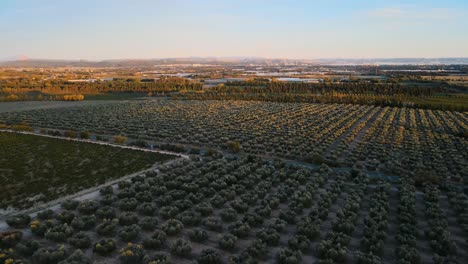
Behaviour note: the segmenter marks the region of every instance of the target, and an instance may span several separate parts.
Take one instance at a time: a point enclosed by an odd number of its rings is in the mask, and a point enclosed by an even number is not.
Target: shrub
[[[75,217],[71,223],[71,225],[72,227],[77,230],[88,230],[92,228],[96,225],[96,216],[94,215],[83,215],[85,216]]]
[[[111,194],[107,194],[109,195],[106,195],[99,200],[100,203],[105,206],[111,205],[116,201],[116,197]]]
[[[253,241],[247,248],[246,251],[248,255],[255,258],[259,258],[265,255],[267,255],[266,254],[268,250],[267,246],[263,241],[256,239],[258,240]]]
[[[208,238],[208,234],[205,230],[199,229],[192,229],[194,230],[190,230],[188,234],[190,239],[193,241],[198,242],[202,242],[207,240]]]
[[[102,239],[94,244],[93,248],[93,252],[97,253],[104,256],[107,255],[108,255],[116,249],[116,244],[114,240],[110,239]]]
[[[236,153],[240,152],[241,146],[240,142],[238,141],[229,141],[226,143],[226,147],[231,151],[234,153]]]
[[[75,214],[71,211],[65,210],[60,213],[56,215],[56,219],[63,223],[65,223],[70,224],[75,217]]]
[[[119,258],[121,263],[126,264],[142,264],[144,260],[145,254],[143,249],[141,245],[139,245],[130,243],[125,247],[120,249],[119,252]]]
[[[62,260],[66,259],[67,253],[65,248],[63,245],[57,248],[40,248],[33,254],[32,258],[34,262],[34,263],[41,264],[48,264],[57,263]]]
[[[160,208],[159,213],[164,219],[168,219],[176,217],[179,213],[179,209],[177,207],[171,206],[164,206]]]
[[[236,236],[239,237],[243,238],[248,236],[251,228],[249,224],[248,223],[244,223],[240,221],[238,221],[229,226],[229,228],[230,232]]]
[[[42,220],[51,219],[54,215],[55,214],[53,210],[49,209],[41,211],[37,214],[37,218]]]
[[[75,210],[79,204],[79,202],[75,200],[67,200],[61,203],[61,207],[67,210]]]
[[[156,206],[154,203],[149,202],[145,202],[137,206],[137,211],[143,215],[150,216],[154,215],[155,212],[157,207]]]
[[[158,219],[155,217],[146,216],[140,219],[139,226],[144,230],[150,231],[154,229],[158,223]]]
[[[223,228],[223,223],[220,217],[211,216],[206,218],[203,221],[203,225],[207,227],[208,229],[220,232]]]
[[[27,241],[23,241],[17,244],[15,248],[17,252],[24,256],[26,256],[28,257],[33,255],[36,250],[40,248],[40,243],[36,240],[29,240]]]
[[[88,131],[81,131],[80,134],[80,138],[85,139],[89,139],[90,137],[90,135]]]
[[[227,222],[231,222],[236,220],[237,218],[237,211],[232,208],[226,208],[221,211],[220,215],[223,221]]]
[[[182,239],[178,238],[171,246],[170,249],[172,254],[179,256],[183,256],[185,257],[189,256],[192,250],[191,244],[189,241]]]
[[[0,248],[9,248],[13,247],[18,243],[20,242],[23,236],[23,233],[20,231],[15,230],[13,231],[9,231],[0,233]]]
[[[139,220],[139,219],[138,215],[132,212],[122,212],[124,213],[120,214],[119,219],[118,217],[120,225],[125,225],[123,226],[137,224]]]
[[[218,245],[219,243],[220,248],[227,250],[231,250],[234,248],[238,238],[234,235],[228,233],[228,234],[223,235],[223,237],[219,240]]]
[[[118,219],[105,219],[102,223],[97,226],[96,230],[99,235],[106,236],[110,236],[114,235],[119,224]]]
[[[144,259],[144,263],[147,264],[170,264],[170,257],[167,255],[162,253],[158,253],[154,255],[150,257],[151,256],[146,255]]]
[[[127,242],[133,241],[134,240],[139,236],[140,230],[139,226],[135,224],[129,226],[125,226],[119,230],[119,237],[120,237],[122,241]]]
[[[257,232],[257,238],[261,239],[264,242],[268,245],[270,246],[274,246],[278,245],[280,237],[280,234],[274,229],[261,229],[261,230]]]
[[[39,236],[43,236],[47,230],[53,226],[54,226],[55,223],[53,222],[54,221],[48,220],[41,222],[38,220],[36,220],[31,222],[30,227],[32,233]]]
[[[77,132],[69,130],[68,130],[64,132],[64,136],[70,138],[76,138],[77,136]]]
[[[302,263],[302,255],[301,251],[288,249],[282,249],[279,253],[277,259],[278,257],[278,263],[281,264],[289,264]]]
[[[310,248],[311,242],[306,236],[302,235],[295,235],[294,237],[288,240],[288,245],[291,249],[295,250],[299,250],[304,252]]]
[[[200,254],[200,255],[197,259],[197,263],[202,264],[219,264],[223,263],[223,262],[219,253],[213,249],[204,249]]]
[[[29,215],[25,214],[16,214],[18,215],[11,216],[6,219],[6,223],[10,226],[14,228],[23,228],[27,226],[30,222],[31,221],[31,217]]]
[[[271,224],[268,225],[268,228],[272,228],[279,232],[282,232],[286,226],[287,225],[286,221],[283,220],[278,218],[274,218]]]
[[[79,232],[77,233],[68,239],[68,243],[73,246],[80,249],[84,249],[90,247],[91,243],[91,239],[90,238],[86,233],[82,232]]]
[[[179,233],[184,227],[183,223],[178,220],[174,219],[171,219],[167,221],[162,225],[162,229],[166,234],[171,235],[175,235]]]
[[[185,211],[177,216],[177,220],[178,218],[184,225],[191,226],[195,226],[200,224],[201,220],[201,214],[197,212],[191,211]]]
[[[80,203],[77,208],[80,213],[88,215],[95,213],[99,206],[97,202],[92,200],[85,200]]]
[[[355,261],[359,264],[378,264],[382,263],[380,257],[376,256],[371,253],[365,253],[358,251],[356,252],[355,253],[355,257],[357,261]]]
[[[100,218],[107,219],[111,218],[115,218],[116,214],[114,207],[110,206],[103,206],[96,210],[96,216]]]
[[[118,135],[119,136],[114,136],[113,139],[114,142],[118,144],[125,144],[125,143],[128,139],[128,138],[124,136]]]
[[[147,238],[143,240],[143,244],[145,248],[152,249],[156,249],[160,248],[166,243],[167,237],[165,232],[161,230],[156,230],[150,238]]]
[[[208,203],[201,203],[195,206],[195,211],[199,212],[202,216],[208,216],[212,214],[213,210],[212,205]]]
[[[67,225],[69,224],[63,224],[61,225],[56,225],[47,230],[45,234],[45,238],[56,242],[62,242],[64,241],[73,234],[73,228],[69,226]]]
[[[100,194],[104,196],[108,195],[112,195],[114,192],[113,187],[111,186],[106,186],[104,187],[99,190]]]
[[[137,199],[133,198],[123,198],[119,203],[119,208],[124,211],[131,211],[135,210],[135,209],[139,203]]]
[[[80,250],[78,249],[79,250],[75,250],[68,258],[64,260],[59,262],[58,264],[90,264],[92,263],[90,259]]]

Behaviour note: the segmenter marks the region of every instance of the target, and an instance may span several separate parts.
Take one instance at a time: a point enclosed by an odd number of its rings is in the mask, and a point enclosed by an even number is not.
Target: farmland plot
[[[157,142],[209,148],[223,149],[228,141],[239,141],[243,153],[282,157],[295,160],[302,160],[342,166],[357,166],[369,171],[384,172],[399,175],[412,174],[419,182],[423,177],[437,183],[447,179],[454,182],[466,181],[468,176],[468,143],[466,137],[468,126],[468,113],[415,109],[350,105],[255,102],[237,101],[190,101],[149,100],[145,101],[131,101],[102,105],[94,105],[46,110],[36,110],[12,113],[0,113],[0,122],[13,123],[27,122],[35,127],[61,129],[88,130],[98,134],[116,135],[121,134],[134,138],[140,138]]]
[[[422,192],[414,188],[414,179],[404,176],[399,183],[392,186],[382,181],[372,181],[360,172],[337,172],[324,165],[317,169],[264,160],[252,157],[224,157],[217,156],[194,160],[186,160],[162,166],[159,172],[149,172],[126,182],[121,182],[116,189],[102,188],[100,197],[94,200],[63,202],[61,211],[42,211],[35,220],[21,215],[8,219],[11,228],[0,233],[1,260],[31,260],[35,263],[71,263],[114,262],[123,263],[192,263],[194,259],[199,263],[331,263],[464,263],[468,262],[466,221],[452,221],[448,216],[464,217],[463,205],[468,201],[460,188],[448,185],[444,191],[430,184]],[[391,217],[389,208],[399,208],[398,213]],[[449,196],[450,206],[445,202]],[[387,232],[390,228],[396,232]]]
[[[0,209],[23,209],[89,188],[102,184],[109,180],[117,178],[152,167],[153,164],[171,159],[173,156],[169,155],[132,150],[108,146],[43,137],[39,136],[0,132]]]

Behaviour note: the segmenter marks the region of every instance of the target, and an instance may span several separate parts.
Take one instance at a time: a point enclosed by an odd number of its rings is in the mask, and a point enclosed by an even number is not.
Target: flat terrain
[[[140,138],[164,144],[179,144],[204,148],[224,149],[228,141],[239,141],[242,153],[277,157],[321,163],[326,161],[329,165],[350,167],[357,164],[369,171],[375,171],[398,175],[413,173],[420,175],[430,175],[459,182],[463,177],[467,177],[468,142],[464,135],[468,128],[468,116],[466,112],[456,112],[402,108],[335,104],[284,103],[235,101],[201,101],[141,100],[115,103],[7,113],[0,113],[0,122],[9,123],[20,123],[25,122],[36,128],[84,130],[103,135],[112,135],[122,134],[135,139]]]
[[[182,101],[152,99],[0,113],[0,124],[28,123],[34,129],[44,128],[47,132],[90,131],[92,138],[109,139],[116,135],[126,135],[130,140],[143,139],[157,147],[173,146],[192,155],[190,159],[172,160],[129,179],[100,189],[91,195],[64,201],[59,205],[32,215],[13,215],[0,225],[0,262],[9,258],[37,263],[58,263],[63,260],[75,263],[195,263],[278,263],[282,264],[313,263],[385,264],[396,263],[468,263],[468,200],[466,189],[468,159],[466,134],[468,119],[467,112],[446,111],[353,105],[230,101]],[[95,186],[101,183],[150,166],[154,161],[147,153],[119,149],[108,146],[42,137],[0,133],[0,153],[7,153],[0,160],[3,176],[1,200],[6,206],[19,201],[31,204],[28,199],[40,200],[45,194],[59,198],[84,186]],[[238,153],[231,147],[236,140],[240,146]],[[155,161],[170,158],[157,156]],[[13,190],[17,199],[10,198]]]
[[[36,241],[41,249],[47,248],[56,255],[51,264],[64,259],[80,247],[83,253],[80,258],[98,262],[117,263],[118,259],[130,261],[121,263],[139,263],[144,258],[156,260],[163,258],[174,263],[193,263],[193,259],[200,259],[204,250],[211,249],[217,263],[315,263],[320,260],[329,263],[361,263],[369,258],[375,259],[373,263],[399,263],[407,261],[411,263],[437,263],[435,259],[455,259],[462,263],[468,262],[467,241],[468,229],[462,225],[467,215],[455,208],[468,201],[460,189],[441,190],[435,186],[415,190],[410,178],[405,178],[398,184],[391,185],[382,181],[370,181],[365,175],[334,171],[324,165],[317,169],[249,158],[206,158],[202,161],[182,161],[161,167],[160,171],[133,178],[131,182],[123,182],[115,189],[103,189],[100,196],[95,199],[73,203],[69,201],[62,203],[62,209],[54,213],[44,214],[35,222],[34,227],[22,229],[25,236],[14,252],[8,255],[15,259],[31,259],[35,262],[46,254],[39,249],[26,254],[22,251],[29,241]],[[103,239],[116,245],[104,254],[95,248]],[[135,259],[124,253],[130,250]],[[410,256],[403,252],[414,252]],[[134,244],[128,247],[128,241]]]
[[[95,144],[70,141],[30,135],[23,135],[12,133],[0,132],[0,181],[0,208],[4,209],[8,207],[19,208],[27,208],[35,204],[45,202],[95,186],[116,178],[151,167],[154,163],[171,159],[171,155],[166,155]]]
[[[38,101],[16,102],[4,102],[0,103],[0,113],[7,112],[17,112],[29,110],[40,110],[45,109],[67,107],[80,106],[84,106],[102,104],[114,103],[119,101],[107,100],[106,101],[100,100],[91,100],[87,101]]]

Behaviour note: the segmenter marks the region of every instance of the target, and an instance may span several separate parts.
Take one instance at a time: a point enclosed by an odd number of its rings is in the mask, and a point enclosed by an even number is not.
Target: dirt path
[[[399,191],[397,187],[391,187],[388,198],[389,200],[387,233],[387,237],[384,241],[383,253],[381,257],[383,263],[398,263],[397,258],[394,251],[398,246],[397,236],[399,232],[399,225],[400,223],[398,217],[399,213],[398,212],[398,206],[400,202],[399,199]]]
[[[335,150],[336,150],[339,145],[340,144],[347,138],[356,127],[360,124],[372,113],[372,109],[369,109],[362,117],[354,121],[354,123],[342,134],[332,142],[325,152],[324,157],[325,155],[325,157],[331,153]]]
[[[380,107],[379,110],[374,113],[374,114],[365,125],[362,129],[359,130],[355,138],[349,144],[348,151],[351,152],[356,148],[358,142],[360,142],[362,138],[370,127],[375,121],[378,116],[380,115],[384,108]]]
[[[428,222],[426,220],[425,211],[426,207],[425,206],[424,193],[417,190],[416,195],[416,215],[417,223],[416,227],[419,232],[419,235],[417,239],[416,246],[420,254],[422,263],[434,263],[433,258],[432,260],[433,255],[433,251],[428,240],[423,232],[429,228]]]
[[[95,105],[117,103],[125,100],[85,100],[83,101],[32,101],[10,102],[0,102],[0,113],[9,112],[17,112],[33,110],[47,109],[56,108],[71,107],[84,106]]]
[[[32,135],[58,139],[78,142],[82,142],[101,145],[105,145],[109,146],[122,148],[126,149],[137,150],[146,152],[150,152],[164,154],[173,155],[187,159],[190,157],[187,155],[181,154],[179,153],[161,150],[144,148],[132,146],[123,145],[115,144],[107,142],[98,141],[87,139],[71,138],[42,134],[33,132],[21,131],[16,131],[5,129],[0,129],[0,132],[17,133],[17,134]]]
[[[460,226],[457,220],[456,214],[450,205],[448,198],[444,193],[439,198],[440,207],[446,217],[448,225],[447,229],[450,233],[451,240],[455,242],[457,246],[458,250],[457,254],[458,256],[458,261],[461,263],[468,263],[468,250],[468,245],[466,239],[466,235]]]
[[[162,164],[167,165],[178,162],[186,158],[180,158],[178,159],[174,159],[167,162],[161,164],[157,163],[150,168],[130,174],[125,176],[88,189],[80,191],[80,192],[66,196],[60,198],[32,208],[0,216],[0,231],[8,229],[8,226],[5,221],[6,217],[17,214],[23,213],[28,214],[34,219],[38,213],[45,210],[50,209],[56,212],[61,208],[60,205],[63,201],[71,199],[79,201],[94,199],[98,198],[100,195],[99,190],[108,186],[112,186],[115,190],[119,182],[132,180],[132,178],[143,174],[150,171],[158,171],[158,169]]]

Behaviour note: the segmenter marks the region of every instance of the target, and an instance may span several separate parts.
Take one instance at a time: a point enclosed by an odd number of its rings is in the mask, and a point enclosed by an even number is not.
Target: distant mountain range
[[[200,57],[178,58],[146,59],[118,59],[97,61],[79,60],[60,60],[38,59],[31,59],[24,55],[0,59],[0,66],[7,67],[149,67],[157,65],[182,64],[218,64],[241,65],[257,64],[264,65],[280,65],[303,64],[328,65],[430,65],[443,64],[447,65],[460,64],[468,64],[468,58],[380,58],[358,59],[337,58],[317,59],[273,59],[257,57]]]

